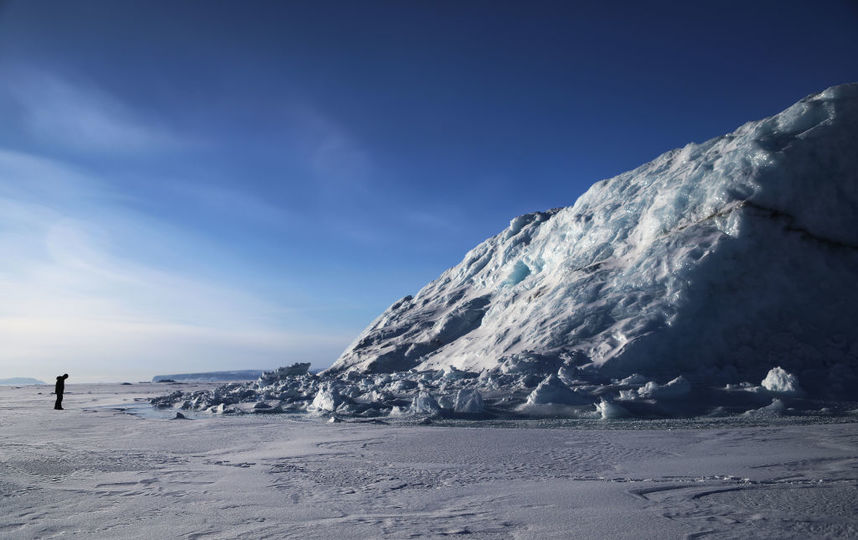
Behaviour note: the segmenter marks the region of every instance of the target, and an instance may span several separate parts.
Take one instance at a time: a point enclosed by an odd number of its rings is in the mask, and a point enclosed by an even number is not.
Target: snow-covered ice
[[[359,419],[328,423],[308,415],[211,415],[204,412],[186,412],[187,420],[174,420],[175,409],[155,418],[146,400],[165,391],[162,384],[108,385],[67,385],[66,411],[53,411],[49,385],[0,389],[0,537],[8,540],[57,537],[106,538],[437,538],[455,536],[486,539],[599,538],[854,538],[858,533],[858,423],[822,416],[808,423],[798,417],[778,416],[713,419],[705,423],[622,420],[538,421],[493,423],[454,421],[439,425],[369,423]]]

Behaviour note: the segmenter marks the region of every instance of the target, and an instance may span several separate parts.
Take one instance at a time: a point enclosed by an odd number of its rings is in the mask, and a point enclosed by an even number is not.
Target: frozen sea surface
[[[848,538],[858,535],[858,424],[843,418],[799,418],[584,422],[558,421],[431,424],[324,423],[301,415],[201,415],[191,420],[170,420],[175,411],[141,415],[149,398],[165,393],[164,384],[69,385],[63,412],[53,411],[49,386],[0,388],[0,535],[3,539],[66,537],[109,538],[435,538],[454,536],[473,538]]]

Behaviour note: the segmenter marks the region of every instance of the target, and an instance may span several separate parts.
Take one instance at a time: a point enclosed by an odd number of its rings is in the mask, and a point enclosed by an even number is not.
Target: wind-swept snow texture
[[[354,371],[374,373],[450,368],[474,371],[505,370],[528,361],[607,380],[637,373],[667,381],[683,374],[692,384],[761,380],[775,365],[797,375],[803,388],[815,395],[837,396],[854,392],[858,372],[858,84],[846,84],[806,98],[773,117],[743,125],[733,133],[667,153],[634,170],[597,183],[572,206],[513,218],[508,228],[470,251],[461,263],[448,270],[413,297],[402,298],[375,320],[327,371],[328,375]]]
[[[13,540],[57,538],[111,539],[351,539],[460,538],[473,540],[550,539],[858,539],[858,424],[851,418],[818,417],[814,420],[778,417],[777,405],[736,418],[697,421],[673,420],[657,424],[628,419],[589,423],[505,423],[503,428],[455,424],[444,427],[358,419],[327,422],[294,415],[212,415],[187,412],[183,421],[171,410],[152,417],[139,407],[162,389],[162,384],[68,385],[64,411],[53,411],[53,399],[39,387],[0,387],[0,539]],[[602,402],[600,411],[607,419],[627,415],[622,407]],[[425,393],[418,397],[430,411],[436,407]],[[212,385],[187,384],[197,390]]]

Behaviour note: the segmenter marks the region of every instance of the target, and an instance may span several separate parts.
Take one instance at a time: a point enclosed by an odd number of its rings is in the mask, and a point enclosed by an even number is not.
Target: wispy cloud
[[[286,112],[287,129],[292,143],[304,158],[319,185],[330,190],[351,192],[364,189],[371,173],[372,163],[369,153],[346,128],[329,116],[324,114],[318,109],[309,105],[304,104],[291,107]]]
[[[215,281],[172,269],[168,261],[128,257],[127,243],[136,241],[125,232],[131,228],[151,237],[146,240],[165,243],[165,254],[185,248],[175,236],[162,235],[163,226],[123,209],[123,198],[109,184],[65,164],[22,153],[0,150],[0,256],[4,262],[0,267],[0,337],[0,371],[46,377],[58,369],[73,370],[68,364],[77,364],[77,371],[93,378],[107,374],[135,371],[141,372],[269,366],[305,359],[323,366],[334,359],[354,336],[315,332],[309,327],[289,324],[301,318],[301,314],[246,289],[243,284]]]
[[[440,231],[449,234],[457,233],[461,231],[462,216],[458,215],[454,217],[449,211],[435,209],[427,210],[413,209],[399,217],[405,222],[410,223],[414,226],[425,230],[434,231]]]
[[[35,139],[61,147],[82,151],[105,153],[123,153],[158,150],[187,145],[188,141],[182,139],[148,115],[144,115],[96,85],[87,82],[60,77],[49,72],[31,69],[8,73],[3,85],[6,92],[18,105],[23,128]]]
[[[170,194],[186,201],[191,205],[201,207],[211,212],[215,212],[221,215],[256,223],[269,227],[280,228],[296,222],[297,218],[285,209],[264,199],[250,191],[229,187],[185,181],[174,181],[165,186],[165,190]]]
[[[205,370],[273,366],[300,360],[322,367],[330,364],[354,337],[351,332],[321,326],[311,311],[320,307],[304,293],[287,285],[268,295],[259,280],[277,281],[262,269],[248,270],[227,254],[234,246],[221,244],[207,225],[224,230],[235,224],[235,237],[264,230],[292,234],[307,221],[301,207],[286,209],[237,181],[208,181],[222,176],[217,164],[183,168],[192,172],[185,178],[178,168],[150,166],[162,151],[197,149],[194,139],[179,135],[171,125],[83,79],[40,70],[20,70],[0,80],[0,98],[11,115],[9,129],[22,152],[0,147],[0,264],[0,374],[51,377],[55,370],[74,370],[85,378],[114,377],[119,373]],[[289,165],[305,173],[310,184],[299,188],[307,201],[321,205],[308,211],[347,214],[367,191],[373,164],[368,151],[344,126],[311,106],[290,108],[283,144],[289,145]],[[131,174],[116,166],[129,156],[139,168]],[[108,177],[95,175],[86,163],[113,164],[99,169]],[[213,134],[207,146],[234,144]]]

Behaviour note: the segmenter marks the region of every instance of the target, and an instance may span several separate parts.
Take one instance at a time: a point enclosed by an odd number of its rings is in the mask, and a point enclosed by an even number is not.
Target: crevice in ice
[[[858,250],[858,245],[853,244],[825,237],[812,232],[805,228],[797,225],[797,219],[791,214],[775,209],[766,207],[750,201],[743,201],[742,206],[746,206],[755,210],[767,213],[769,218],[786,221],[785,231],[799,233],[805,239],[811,240],[825,245],[829,247],[844,248],[852,250]]]
[[[777,220],[782,220],[786,222],[784,227],[787,232],[792,232],[801,234],[803,238],[814,241],[830,247],[844,248],[854,250],[858,250],[858,245],[856,245],[825,237],[812,232],[807,229],[796,224],[797,220],[794,216],[786,212],[776,209],[764,206],[749,200],[743,200],[732,204],[699,220],[692,223],[678,226],[672,231],[665,234],[665,236],[681,231],[720,217],[724,217],[740,209],[747,208],[768,214],[765,217]]]

